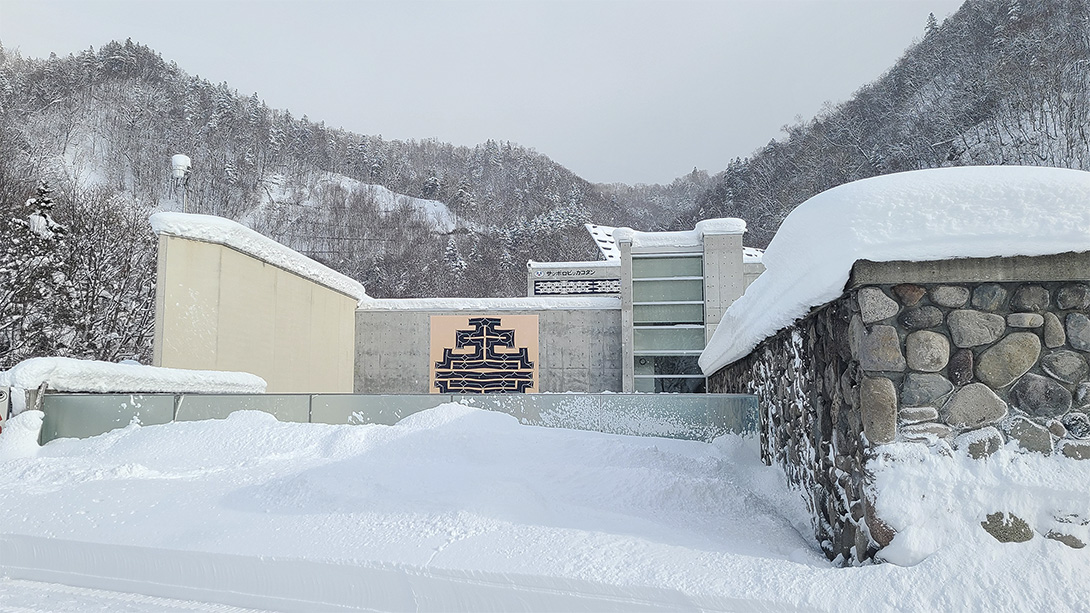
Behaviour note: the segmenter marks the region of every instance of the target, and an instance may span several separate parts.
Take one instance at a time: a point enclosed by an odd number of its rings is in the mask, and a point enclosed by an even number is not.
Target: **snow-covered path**
[[[262,413],[240,412],[226,420],[131,427],[91,439],[53,441],[35,455],[0,462],[0,576],[263,609],[307,611],[368,607],[379,610],[761,610],[988,609],[1032,602],[1063,611],[1090,596],[1084,580],[1087,554],[1044,539],[1005,548],[983,547],[979,541],[941,550],[912,568],[887,565],[835,569],[816,550],[799,499],[785,488],[778,470],[760,465],[754,441],[727,436],[711,444],[523,426],[507,415],[447,405],[409,417],[395,426],[331,426],[281,423]],[[25,606],[5,595],[11,586],[0,588],[0,608]]]

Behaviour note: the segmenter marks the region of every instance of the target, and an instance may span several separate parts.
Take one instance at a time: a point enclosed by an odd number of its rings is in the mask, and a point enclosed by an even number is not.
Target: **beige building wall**
[[[269,393],[353,392],[355,333],[355,298],[226,246],[161,234],[159,240],[154,357],[154,365],[177,368],[250,372],[267,380]]]

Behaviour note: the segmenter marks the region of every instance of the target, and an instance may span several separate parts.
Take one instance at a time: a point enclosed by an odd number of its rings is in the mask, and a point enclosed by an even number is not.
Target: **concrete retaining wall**
[[[42,444],[58,438],[80,438],[98,435],[137,422],[143,426],[206,419],[223,419],[236,410],[256,410],[266,412],[285,422],[336,424],[374,424],[393,425],[406,416],[447,403],[457,402],[478,408],[508,413],[524,424],[605,432],[609,433],[709,441],[728,432],[745,433],[756,432],[757,399],[749,395],[672,394],[668,395],[592,394],[498,394],[476,395],[427,394],[408,395],[304,394],[234,395],[168,394],[84,394],[48,393],[42,397],[43,425],[40,440]]]

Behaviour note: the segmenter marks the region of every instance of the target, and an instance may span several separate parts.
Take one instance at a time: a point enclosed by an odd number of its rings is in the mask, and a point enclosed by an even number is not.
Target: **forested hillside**
[[[683,226],[704,217],[737,216],[749,221],[748,242],[761,247],[769,241],[785,216],[797,205],[817,193],[846,182],[893,172],[953,165],[1037,165],[1090,169],[1090,3],[1086,0],[970,0],[940,25],[930,17],[921,38],[884,76],[860,89],[852,99],[830,108],[809,121],[785,127],[785,134],[748,158],[737,160],[712,180],[712,184],[680,222]]]
[[[970,0],[942,23],[921,17],[921,37],[885,75],[809,120],[784,127],[784,135],[712,177],[698,169],[668,185],[593,185],[525,146],[493,140],[471,148],[431,141],[399,141],[348,132],[265,105],[257,94],[247,96],[187,73],[147,47],[125,40],[70,56],[32,60],[0,46],[0,369],[31,355],[55,354],[112,359],[149,356],[154,288],[155,243],[145,219],[155,209],[179,210],[184,191],[191,211],[233,217],[361,281],[374,297],[521,295],[526,261],[596,258],[581,225],[586,221],[651,230],[688,229],[701,218],[735,216],[748,221],[747,245],[764,246],[792,208],[816,193],[849,181],[891,172],[949,165],[1024,164],[1090,168],[1090,0]],[[194,166],[186,187],[170,183],[168,159],[176,152],[190,155]]]
[[[0,49],[0,369],[31,355],[56,354],[104,358],[149,357],[153,306],[155,243],[146,219],[156,209],[181,210],[184,194],[188,211],[234,218],[362,281],[373,297],[520,295],[525,289],[525,260],[597,258],[596,250],[581,226],[586,221],[633,225],[647,220],[628,213],[593,185],[531,149],[493,139],[470,149],[429,140],[405,142],[355,134],[266,106],[257,94],[249,96],[189,74],[145,46],[127,40],[66,57],[24,58],[15,50]],[[176,152],[191,156],[194,167],[185,185],[171,182],[169,160]],[[50,232],[39,231],[46,216],[54,225]]]

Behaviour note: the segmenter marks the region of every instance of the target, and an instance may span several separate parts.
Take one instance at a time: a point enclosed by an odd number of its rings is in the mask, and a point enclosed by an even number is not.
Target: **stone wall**
[[[850,323],[857,310],[853,297],[846,296],[815,311],[795,325],[766,340],[747,357],[715,373],[709,380],[709,392],[747,392],[758,395],[762,459],[768,464],[781,466],[791,484],[801,492],[810,512],[817,540],[828,557],[843,562],[867,560],[893,537],[874,515],[867,495],[865,466],[870,450],[863,432],[865,425],[860,407],[860,384],[863,376],[848,340]]]
[[[715,373],[708,382],[710,391],[756,393],[760,401],[762,452],[766,463],[782,465],[790,481],[804,492],[819,540],[828,557],[859,561],[868,559],[894,536],[872,511],[865,463],[883,444],[915,441],[981,459],[1007,444],[1023,451],[1090,460],[1090,282],[1055,277],[1088,278],[1090,265],[1072,275],[1070,261],[1049,259],[1083,254],[1039,258],[999,258],[938,263],[857,263],[845,294],[762,343],[751,355]]]
[[[905,284],[860,287],[853,294],[859,310],[849,324],[848,337],[863,373],[860,408],[872,427],[864,431],[870,443],[879,444],[899,440],[948,445],[981,458],[1010,441],[1024,450],[1090,459],[1090,388],[1087,358],[1090,348],[1090,285],[1079,282],[990,282],[927,285]]]

